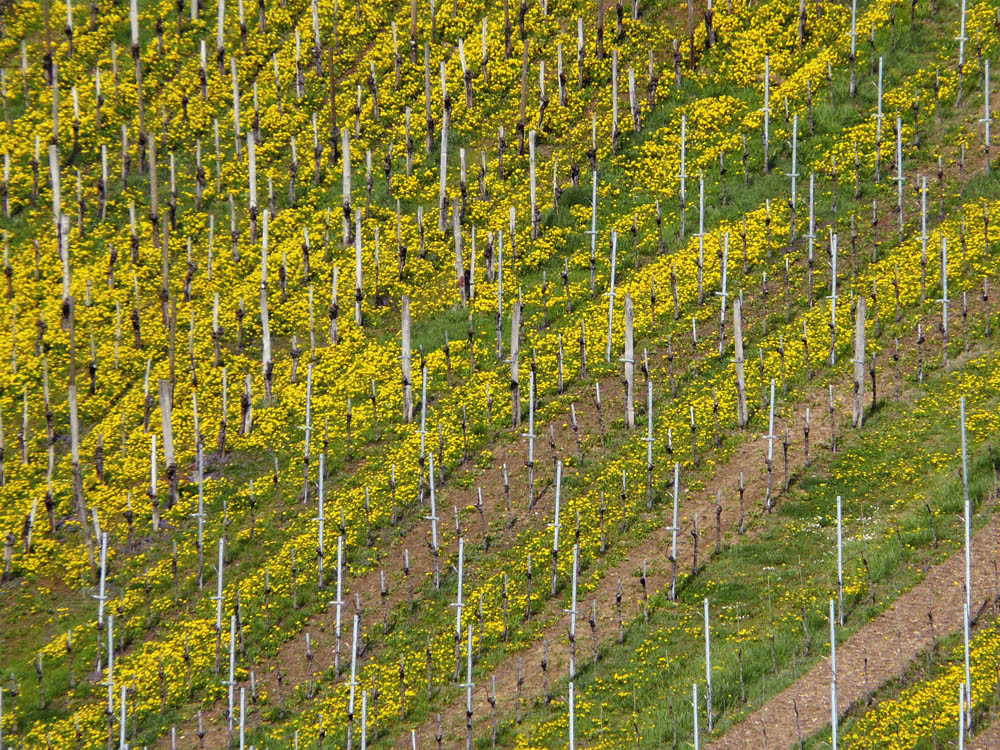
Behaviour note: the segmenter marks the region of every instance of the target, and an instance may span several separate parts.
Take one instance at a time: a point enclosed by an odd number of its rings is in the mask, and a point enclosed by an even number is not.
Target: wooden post
[[[237,67],[237,61],[235,56],[230,56],[230,70],[232,85],[232,108],[234,128],[234,143],[235,153],[238,160],[242,160],[242,136],[240,120],[240,102],[239,81]]]
[[[528,482],[529,510],[533,509],[536,499],[534,488],[534,442],[536,436],[534,432],[535,412],[535,372],[533,367],[529,374],[529,392],[528,396],[529,404],[529,426],[528,433],[521,436],[528,438],[528,458],[526,464],[528,471]]]
[[[446,82],[444,61],[441,61],[440,73],[443,99],[445,103],[443,109],[439,161],[439,187],[438,206],[439,210],[438,229],[443,235],[447,230],[448,223],[447,219],[448,209],[447,186],[448,139],[450,126],[450,101]]]
[[[339,336],[338,323],[339,309],[337,283],[339,273],[339,269],[335,266],[332,271],[331,284],[331,302],[329,308],[329,317],[330,321],[329,332],[329,340],[331,345],[336,345],[339,341]]]
[[[71,455],[73,479],[73,497],[80,529],[85,536],[92,578],[96,573],[94,548],[86,513],[86,507],[83,495],[82,474],[79,456],[79,445],[80,437],[77,404],[77,392],[76,385],[72,383],[68,386],[67,394],[69,405],[69,412],[71,432]]]
[[[849,59],[850,69],[850,83],[849,94],[852,99],[855,98],[857,89],[856,80],[857,42],[857,0],[852,0],[851,11],[851,39]]]
[[[864,405],[866,346],[865,328],[866,318],[866,299],[863,295],[858,298],[857,310],[855,317],[854,380],[853,423],[855,427],[860,429],[863,425],[864,415]]]
[[[523,157],[525,150],[525,139],[527,92],[528,69],[529,59],[529,50],[527,45],[524,45],[521,64],[520,87],[519,114],[516,126],[516,131],[519,143],[518,148],[518,155]]]
[[[252,377],[248,372],[245,377],[245,383],[244,392],[241,398],[241,414],[240,435],[248,435],[252,428]]]
[[[520,425],[521,415],[519,380],[519,334],[521,311],[520,299],[512,305],[511,324],[510,371],[510,385],[512,400],[512,425],[515,429]]]
[[[410,303],[408,295],[404,295],[402,299],[401,326],[401,362],[404,408],[404,420],[407,424],[412,422],[414,406],[413,401],[412,372]]]
[[[60,171],[58,149],[56,145],[49,145],[49,161],[52,190],[53,215],[58,248],[62,265],[62,291],[63,295],[61,324],[64,331],[68,331],[72,324],[73,312],[73,298],[71,292],[71,277],[68,236],[69,228],[69,219],[62,214],[61,206]]]
[[[426,151],[429,155],[433,146],[434,124],[434,120],[431,114],[430,89],[429,45],[425,42],[424,47],[424,88],[426,135]],[[415,6],[416,0],[413,0]]]
[[[409,22],[410,38],[410,57],[412,65],[416,65],[418,44],[417,41],[417,0],[411,0],[410,5],[410,18]]]
[[[220,326],[219,321],[219,294],[214,292],[212,322],[212,331],[211,335],[213,340],[214,358],[214,366],[220,367],[222,363],[221,354],[221,338],[223,330]]]
[[[265,386],[265,400],[270,403],[273,374],[273,363],[271,353],[271,342],[267,294],[268,280],[268,268],[267,264],[269,241],[269,210],[265,209],[263,213],[263,240],[261,258],[260,309],[262,336],[262,368]]]
[[[467,276],[463,256],[463,238],[460,220],[460,213],[457,209],[452,215],[454,250],[454,259],[456,279],[459,290],[459,295],[463,308],[466,307],[470,298],[469,293],[470,289],[467,281],[471,280],[471,271],[467,280]],[[473,251],[473,260],[475,256]]]
[[[363,325],[362,309],[363,293],[362,245],[361,220],[361,213],[359,209],[355,211],[355,230],[354,234],[355,254],[355,301],[354,299],[355,324],[360,327]]]
[[[764,83],[763,129],[764,165],[764,173],[765,175],[770,173],[769,123],[770,119],[770,80],[769,55],[765,55]]]
[[[168,508],[173,507],[178,498],[177,490],[178,480],[173,438],[172,419],[172,402],[170,381],[164,379],[159,379],[159,403],[161,411],[161,421],[163,440],[164,457],[167,469],[167,475],[169,490],[169,497]]]
[[[532,239],[537,239],[539,234],[540,220],[540,212],[537,203],[536,174],[536,133],[534,129],[529,132],[529,175],[530,203],[532,234]]]
[[[742,300],[737,295],[733,302],[733,316],[735,351],[735,367],[737,391],[737,421],[739,428],[744,429],[748,421],[748,413],[747,408],[742,329]]]
[[[257,187],[256,151],[254,131],[252,127],[247,133],[248,170],[249,180],[249,211],[251,226],[251,234],[250,239],[251,243],[256,243],[258,236],[258,212]]]
[[[965,44],[968,39],[966,35],[966,0],[962,0],[960,18],[960,31],[959,35],[956,39],[959,43],[958,70],[958,81],[956,107],[961,108],[963,100],[963,80],[965,60]],[[966,687],[971,690],[971,685]]]

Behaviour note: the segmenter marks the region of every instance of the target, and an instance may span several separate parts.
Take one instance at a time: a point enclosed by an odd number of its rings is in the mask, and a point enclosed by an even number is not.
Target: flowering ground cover
[[[976,501],[991,481],[996,389],[992,379],[997,191],[990,169],[988,60],[999,50],[996,3],[793,3],[783,0],[705,6],[475,3],[115,3],[16,3],[0,17],[3,265],[0,394],[0,533],[4,538],[0,747],[376,745],[663,746],[718,738],[821,657],[824,607],[831,594],[831,503],[841,494],[849,523],[845,639],[920,578],[914,560],[941,556],[963,532],[954,501],[957,399],[966,396]],[[870,713],[852,718],[840,741],[858,744],[890,713],[922,742],[930,730],[904,714],[955,685],[944,667],[910,692],[887,687]],[[709,696],[699,618],[707,596],[715,618]],[[989,623],[975,633],[976,665],[990,664]],[[971,692],[977,712],[992,699],[976,671]],[[942,705],[933,730],[948,738],[956,722]]]

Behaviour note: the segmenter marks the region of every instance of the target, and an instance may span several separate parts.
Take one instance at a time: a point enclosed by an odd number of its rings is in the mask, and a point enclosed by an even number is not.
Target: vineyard
[[[726,0],[668,1],[298,0],[2,0],[0,28],[3,277],[0,282],[0,749],[229,748],[1000,748],[1000,265],[1000,183],[990,135],[1000,98],[989,64],[1000,59],[1000,0]]]

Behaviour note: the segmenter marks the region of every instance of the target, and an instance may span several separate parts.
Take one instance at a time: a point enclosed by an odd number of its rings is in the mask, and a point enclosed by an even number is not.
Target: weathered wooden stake
[[[174,507],[178,498],[178,479],[174,447],[172,423],[172,407],[171,384],[167,379],[159,379],[159,403],[161,411],[161,422],[163,437],[164,456],[166,464],[169,489],[169,499],[168,508]]]
[[[521,306],[520,299],[512,305],[511,322],[510,371],[510,385],[512,401],[512,426],[516,429],[521,423],[521,411],[519,377],[519,353]]]
[[[362,249],[361,216],[361,211],[359,209],[355,211],[355,230],[354,234],[355,252],[355,289],[354,310],[355,324],[360,327],[363,325],[362,310],[362,302],[364,297],[363,288]]]
[[[959,43],[958,68],[958,82],[957,91],[956,108],[961,108],[963,100],[963,81],[965,61],[965,44],[968,39],[966,35],[966,0],[962,0],[960,16],[960,31],[959,35],[956,39]],[[971,689],[971,685],[966,687]]]
[[[764,166],[764,174],[770,174],[770,145],[769,140],[770,118],[770,78],[769,55],[765,55],[764,84],[763,128]]]
[[[739,428],[744,429],[748,421],[748,416],[746,394],[746,385],[744,367],[744,359],[742,329],[742,300],[739,296],[733,299],[733,316],[735,351],[735,366],[737,390],[737,421]]]
[[[339,319],[338,284],[339,268],[335,266],[333,269],[331,279],[331,300],[328,313],[330,322],[329,329],[329,340],[331,345],[336,345],[339,341]]]
[[[622,361],[624,365],[625,407],[626,426],[631,431],[635,426],[635,410],[634,406],[635,392],[634,374],[635,370],[634,359],[633,312],[633,305],[631,295],[626,295],[625,302],[625,347]]]
[[[852,99],[856,96],[857,87],[856,82],[857,41],[857,0],[852,0],[851,11],[851,41],[849,58],[850,68],[850,83],[849,94]]]

